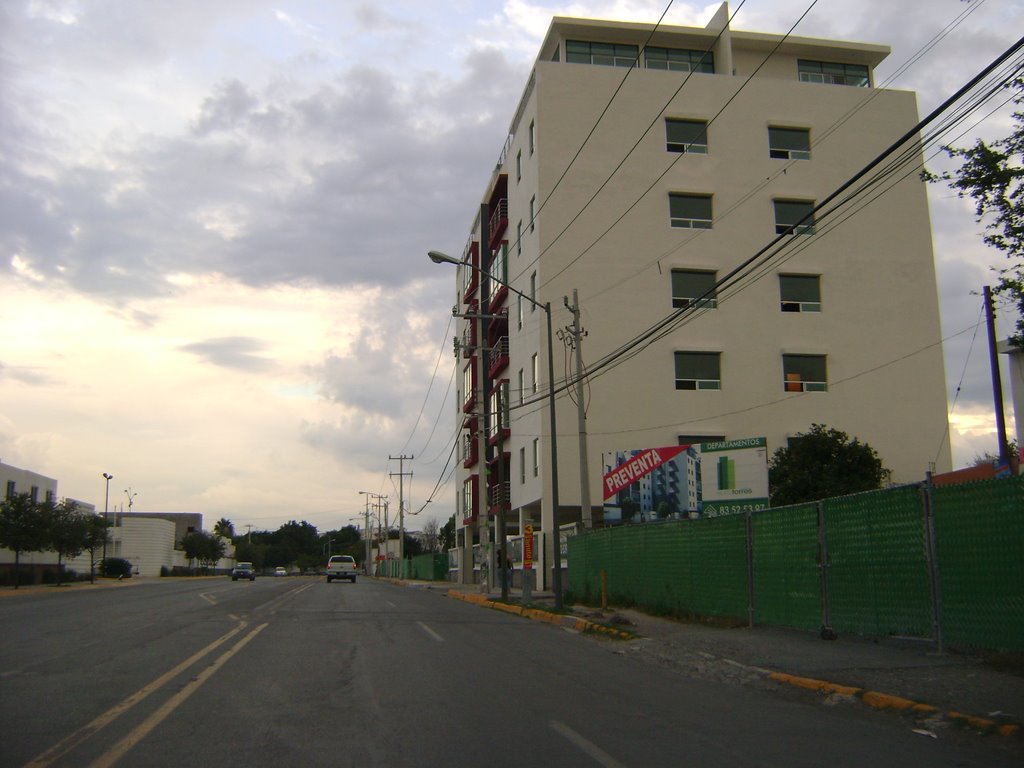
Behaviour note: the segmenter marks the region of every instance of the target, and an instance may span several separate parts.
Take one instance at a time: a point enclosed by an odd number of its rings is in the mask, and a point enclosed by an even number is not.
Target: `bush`
[[[108,558],[102,562],[101,573],[103,576],[116,578],[123,577],[130,578],[132,574],[132,566],[130,562],[122,558]]]

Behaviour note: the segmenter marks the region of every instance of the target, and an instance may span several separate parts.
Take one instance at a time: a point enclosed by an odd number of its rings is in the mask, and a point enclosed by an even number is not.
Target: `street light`
[[[458,266],[464,266],[486,275],[492,280],[544,311],[546,315],[547,327],[547,349],[549,380],[548,396],[549,420],[551,436],[550,441],[552,494],[552,516],[551,535],[553,558],[552,587],[554,592],[555,606],[559,611],[562,607],[561,580],[561,561],[559,527],[559,496],[557,450],[557,428],[555,406],[555,374],[553,354],[552,312],[550,302],[541,303],[469,262],[458,260],[442,252],[432,250],[428,252],[429,259],[437,264],[446,263]]]
[[[103,571],[105,576],[106,561],[107,557],[107,539],[109,534],[107,529],[108,523],[109,486],[111,478],[113,480],[113,475],[105,472],[101,474],[104,478],[106,487],[105,492],[104,519],[103,561]]]
[[[369,511],[369,503],[370,497],[374,497],[379,501],[386,498],[385,496],[371,492],[363,491],[358,491],[359,495],[366,495],[365,524],[366,533],[365,538],[365,558],[364,567],[366,575],[372,575],[370,571],[370,559],[371,555],[370,538]],[[379,513],[378,515],[378,527],[379,525]]]

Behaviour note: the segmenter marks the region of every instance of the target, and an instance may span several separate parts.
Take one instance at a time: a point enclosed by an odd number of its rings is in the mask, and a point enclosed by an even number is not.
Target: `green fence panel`
[[[941,614],[944,642],[954,646],[1023,651],[1024,647],[1024,475],[1011,478],[934,488],[932,494],[939,579],[942,602]]]
[[[821,576],[819,566],[819,543],[816,505],[810,504],[759,511],[752,515],[752,529],[756,623],[808,629],[815,629],[821,626],[822,618]]]
[[[692,560],[690,609],[696,614],[738,618],[745,621],[748,613],[748,581],[746,516],[742,515],[731,515],[719,517],[689,521],[695,534],[692,546]]]
[[[828,589],[832,626],[839,631],[850,631],[863,634],[931,637],[931,602],[925,536],[923,500],[919,486],[907,486],[822,501],[828,552]]]

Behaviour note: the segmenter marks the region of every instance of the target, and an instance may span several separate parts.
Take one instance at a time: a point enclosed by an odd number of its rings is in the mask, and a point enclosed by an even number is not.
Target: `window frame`
[[[780,300],[780,311],[790,313],[812,312],[821,313],[821,296],[820,275],[791,274],[781,273],[779,277]],[[816,294],[816,300],[805,300],[800,296],[786,291],[786,282],[792,286],[799,281],[807,281],[803,285],[810,285],[810,280],[814,281],[814,294]],[[797,289],[795,294],[806,294],[809,292]]]
[[[695,49],[674,48],[659,46],[646,46],[644,50],[644,67],[648,69],[679,72],[693,72],[707,74],[714,74],[714,55],[712,50],[702,51]],[[652,60],[650,55],[653,52],[665,52],[665,58],[660,58],[656,55]],[[660,66],[663,62],[665,66]]]
[[[775,234],[780,235],[788,234],[795,235],[812,235],[816,233],[816,221],[813,214],[816,203],[813,201],[794,199],[776,198],[772,199],[775,225]],[[780,205],[785,206],[806,206],[806,213],[792,222],[779,222]],[[798,224],[806,217],[807,213],[811,214],[810,223]]]
[[[674,228],[699,229],[713,229],[713,196],[708,194],[673,192],[669,193],[670,225]],[[708,218],[687,216],[676,216],[674,203],[687,201],[694,202],[699,201],[707,201]]]
[[[687,154],[696,154],[707,155],[709,146],[707,132],[708,123],[704,120],[681,118],[665,118],[666,142],[666,151]],[[695,126],[695,138],[700,139],[703,135],[703,141],[695,140],[688,140],[674,141],[670,133],[670,126]]]
[[[811,354],[783,353],[782,357],[783,375],[783,388],[785,392],[828,392],[827,355]],[[820,361],[822,368],[821,374],[817,379],[802,378],[803,371],[793,370],[792,364],[801,361]]]
[[[810,129],[778,126],[768,126],[769,157],[773,159],[792,160],[811,160]],[[785,142],[777,143],[780,134],[799,135],[806,136],[806,149],[798,149],[781,145]]]
[[[871,87],[871,72],[869,67],[865,64],[807,59],[797,59],[798,78],[800,82],[859,87]]]
[[[682,391],[720,391],[722,382],[721,371],[721,351],[678,350],[674,354],[675,388]],[[680,377],[680,362],[687,356],[694,362],[705,364],[714,359],[717,376],[715,378],[707,377]]]
[[[717,309],[717,272],[713,270],[679,268],[672,269],[670,274],[672,307],[678,309],[696,308],[703,309]],[[681,291],[677,293],[677,274],[683,280],[683,276],[693,277],[700,276],[697,280],[710,276],[710,282],[711,296],[701,298],[708,293],[707,289],[694,296],[684,296]],[[689,291],[692,293],[699,290],[699,286]]]
[[[617,43],[609,43],[597,41],[573,40],[566,40],[565,59],[567,63],[573,63],[630,68],[638,64],[640,57],[640,48],[637,44]]]

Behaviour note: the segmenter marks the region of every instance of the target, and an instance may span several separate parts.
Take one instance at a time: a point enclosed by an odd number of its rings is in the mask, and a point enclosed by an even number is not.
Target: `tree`
[[[22,493],[7,498],[0,502],[0,545],[15,552],[15,589],[19,588],[20,554],[24,552],[41,551],[46,545],[46,523],[39,511],[38,505],[28,494]]]
[[[439,541],[440,551],[444,552],[454,548],[456,543],[455,524],[455,517],[454,513],[440,530]]]
[[[889,475],[874,449],[855,438],[851,439],[846,433],[820,424],[813,424],[810,430],[790,439],[788,447],[775,450],[769,465],[770,500],[773,506],[801,503],[880,488]]]
[[[196,560],[203,566],[208,568],[214,566],[219,559],[225,554],[225,542],[218,536],[202,531],[195,531],[185,535],[180,543],[190,563]]]
[[[78,556],[87,547],[89,538],[89,524],[86,516],[79,512],[77,502],[64,499],[56,503],[48,501],[41,505],[42,514],[46,522],[46,547],[58,554],[58,586],[62,583],[64,561]]]
[[[425,542],[425,551],[433,553],[441,551],[439,546],[440,536],[440,527],[436,519],[430,519],[425,522],[423,533]]]
[[[999,278],[993,292],[1007,297],[1017,306],[1018,316],[1012,341],[1016,346],[1024,347],[1024,111],[1013,112],[1013,128],[1007,137],[989,143],[979,140],[970,148],[944,147],[950,157],[961,162],[958,169],[938,175],[926,174],[928,181],[947,181],[962,198],[969,197],[974,200],[976,217],[979,222],[987,221],[984,242],[1004,253],[1011,265],[996,269]],[[1006,87],[1017,92],[1012,101],[1019,108],[1024,106],[1024,79],[1017,78]]]
[[[109,523],[102,515],[94,514],[88,516],[86,549],[90,551],[90,581],[95,582],[95,576],[96,551],[102,548],[105,542],[109,542],[109,535],[108,531]]]
[[[225,518],[221,518],[214,526],[213,531],[216,535],[226,539],[233,539],[235,535],[234,527],[232,522]]]

